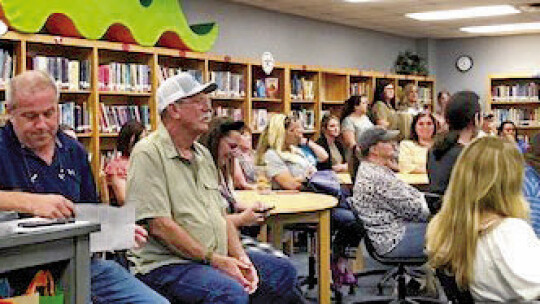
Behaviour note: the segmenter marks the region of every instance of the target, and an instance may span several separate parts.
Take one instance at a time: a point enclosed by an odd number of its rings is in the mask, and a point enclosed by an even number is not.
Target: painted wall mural
[[[32,0],[0,0],[2,10],[0,18],[14,30],[26,33],[38,33],[45,29],[50,34],[91,39],[99,39],[103,38],[107,40],[138,44],[145,46],[162,46],[184,50],[203,52],[210,51],[218,35],[218,25],[213,23],[189,25],[178,0]]]

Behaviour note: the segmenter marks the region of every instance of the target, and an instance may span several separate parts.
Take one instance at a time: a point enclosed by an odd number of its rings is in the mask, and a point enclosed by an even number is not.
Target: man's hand
[[[253,286],[253,280],[247,279],[250,277],[246,275],[251,272],[249,267],[253,267],[235,258],[221,255],[217,254],[212,255],[211,265],[214,267],[224,272],[239,282],[244,288],[248,292],[254,291]],[[257,282],[258,284],[258,277]]]
[[[258,287],[259,279],[257,271],[251,261],[247,255],[244,255],[239,258],[239,260],[247,265],[249,265],[249,269],[243,271],[244,276],[247,280],[251,282],[250,290],[248,290],[248,294],[253,294],[257,289]]]
[[[73,217],[74,213],[74,204],[69,200],[62,195],[50,194],[42,194],[38,195],[32,195],[32,199],[29,203],[29,212],[34,215],[47,218],[64,218]]]
[[[135,244],[134,249],[139,249],[143,247],[146,243],[148,239],[148,233],[146,230],[146,229],[139,225],[135,224]]]

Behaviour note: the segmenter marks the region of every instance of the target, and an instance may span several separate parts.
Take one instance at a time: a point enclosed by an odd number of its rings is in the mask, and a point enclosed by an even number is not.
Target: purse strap
[[[38,287],[43,287],[44,291],[44,296],[55,296],[55,289],[54,280],[52,274],[47,270],[39,270],[36,274],[30,283],[26,291],[26,295],[36,294]]]

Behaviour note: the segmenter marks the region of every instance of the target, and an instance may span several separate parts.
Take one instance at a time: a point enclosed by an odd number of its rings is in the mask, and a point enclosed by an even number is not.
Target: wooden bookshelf
[[[540,130],[540,102],[539,98],[540,82],[540,78],[531,74],[510,74],[488,75],[488,94],[486,102],[486,108],[494,114],[498,125],[503,121],[510,120],[514,122],[518,129],[518,135],[524,137],[530,137]]]
[[[78,137],[91,155],[91,164],[94,175],[97,176],[102,168],[102,154],[114,149],[118,130],[100,130],[101,111],[102,107],[147,107],[149,130],[155,130],[159,120],[157,110],[156,91],[161,81],[180,72],[188,72],[200,81],[207,82],[219,72],[234,75],[235,81],[240,81],[238,93],[222,93],[211,96],[214,111],[219,108],[238,109],[241,113],[240,118],[252,127],[258,118],[253,115],[258,111],[265,111],[268,119],[272,113],[286,113],[305,111],[312,113],[314,128],[305,132],[310,136],[315,136],[318,132],[322,113],[329,110],[336,114],[340,113],[344,102],[351,94],[352,88],[358,84],[372,100],[377,79],[388,78],[395,82],[413,81],[420,86],[431,87],[435,97],[435,79],[416,76],[402,76],[385,73],[346,68],[342,69],[291,64],[276,62],[273,71],[267,76],[263,71],[259,60],[221,55],[196,53],[160,47],[145,47],[122,43],[53,36],[44,34],[23,34],[10,31],[0,38],[0,48],[9,53],[13,60],[12,74],[17,74],[34,68],[35,57],[58,57],[73,61],[88,62],[88,87],[62,87],[60,91],[60,103],[67,103],[84,108],[90,113],[87,129],[79,130]],[[134,66],[148,66],[147,70],[136,74],[149,73],[145,82],[146,87],[118,88],[103,88],[104,77],[100,73],[100,67],[112,63]],[[312,83],[309,98],[291,96],[294,87],[292,79],[303,79]],[[5,100],[5,89],[0,74],[0,98]],[[257,136],[262,130],[254,130],[253,134]],[[265,84],[264,90],[256,86]]]

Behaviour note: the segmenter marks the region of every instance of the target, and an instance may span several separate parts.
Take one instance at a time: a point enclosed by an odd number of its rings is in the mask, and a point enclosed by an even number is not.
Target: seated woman
[[[209,130],[199,140],[200,143],[207,147],[211,154],[219,174],[218,178],[220,191],[226,202],[230,217],[237,227],[250,226],[264,222],[266,215],[262,210],[267,209],[262,203],[255,206],[245,206],[235,199],[233,181],[234,171],[238,169],[234,166],[236,157],[239,155],[239,143],[241,140],[241,131],[245,126],[243,122],[239,121],[235,122],[226,117],[219,117],[212,120],[209,126]]]
[[[374,125],[368,117],[368,105],[369,101],[367,96],[363,95],[358,96],[352,96],[346,101],[341,115],[341,125],[343,141],[345,148],[351,151],[356,144],[356,140],[364,130],[374,127]]]
[[[434,115],[435,118],[437,123],[437,129],[439,133],[448,131],[448,125],[446,122],[446,107],[451,97],[451,94],[446,90],[441,90],[437,95],[437,106]]]
[[[240,136],[238,144],[239,149],[236,157],[234,161],[234,185],[236,189],[249,190],[254,190],[256,187],[255,182],[256,184],[255,156],[252,147],[252,134],[251,130],[248,126],[244,125],[240,131]]]
[[[518,148],[521,153],[526,153],[528,147],[527,143],[517,138],[517,129],[515,123],[511,121],[503,121],[498,128],[497,131],[498,136],[504,138],[513,142],[517,145]]]
[[[132,120],[123,125],[119,133],[117,140],[117,150],[121,155],[111,160],[106,166],[104,171],[106,175],[107,183],[111,186],[118,206],[123,206],[125,201],[126,193],[126,183],[129,164],[129,158],[132,150],[136,143],[146,134],[144,126],[139,121]]]
[[[224,203],[229,213],[227,216],[237,228],[242,228],[248,226],[257,225],[263,222],[268,215],[268,208],[262,203],[256,204],[252,206],[245,206],[235,198],[233,183],[233,177],[235,168],[234,161],[239,152],[239,143],[241,140],[241,131],[245,126],[242,121],[234,121],[225,117],[219,117],[212,120],[206,133],[200,138],[199,142],[207,147],[212,156],[218,172],[219,188],[220,192],[224,199]],[[296,271],[294,267],[282,252],[278,251],[267,246],[258,246],[257,242],[251,238],[247,237],[242,237],[242,244],[245,248],[252,255],[260,256],[267,260],[267,269],[258,269],[259,275],[263,276],[270,272],[283,272],[282,278],[289,282],[296,282]],[[295,289],[291,289],[287,294],[282,295],[281,300],[285,303],[302,303],[302,297],[299,291]],[[254,232],[248,229],[247,232]]]
[[[428,113],[419,113],[413,119],[411,125],[411,140],[404,140],[400,143],[398,163],[399,163],[399,171],[402,173],[426,173],[427,155],[429,150],[433,144],[433,139],[436,132],[436,123],[434,117]]]
[[[520,302],[540,299],[540,242],[527,220],[528,216],[528,207],[522,193],[524,159],[512,142],[494,137],[482,137],[471,143],[461,154],[453,171],[449,186],[440,212],[432,219],[427,229],[426,240],[430,265],[435,268],[448,271],[454,276],[459,287],[469,290],[476,301],[491,302]]]
[[[321,133],[316,143],[325,149],[329,156],[326,162],[318,162],[317,167],[318,170],[333,170],[337,172],[346,172],[348,167],[345,157],[345,151],[343,145],[338,140],[340,133],[339,119],[335,116],[326,114],[322,119],[321,124]]]
[[[256,158],[256,162],[261,165],[265,165],[267,175],[271,180],[273,189],[297,190],[301,189],[302,185],[317,169],[299,147],[303,136],[303,130],[300,121],[294,117],[281,114],[273,114],[267,126],[261,135],[259,141]],[[314,144],[310,140],[308,143]]]

